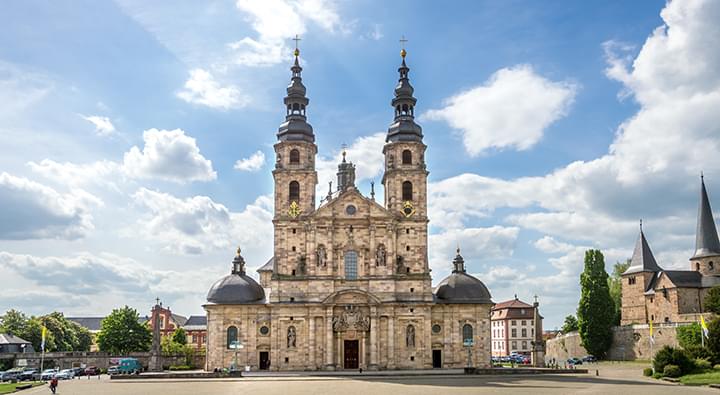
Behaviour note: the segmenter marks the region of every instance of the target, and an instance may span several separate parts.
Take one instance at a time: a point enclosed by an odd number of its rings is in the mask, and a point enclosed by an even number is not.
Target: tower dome
[[[252,278],[245,274],[245,263],[241,253],[240,248],[238,248],[236,257],[233,260],[233,268],[230,275],[225,276],[213,284],[210,289],[207,296],[207,302],[217,304],[241,304],[260,303],[264,302],[265,296],[263,288]]]
[[[456,256],[453,262],[454,268],[452,274],[441,281],[435,290],[435,295],[437,303],[492,303],[490,292],[482,281],[473,276],[466,273],[464,266],[464,259],[460,254],[460,250],[458,247]]]

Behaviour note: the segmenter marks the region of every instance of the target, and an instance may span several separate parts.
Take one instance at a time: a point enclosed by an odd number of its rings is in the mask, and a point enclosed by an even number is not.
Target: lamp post
[[[240,369],[238,369],[238,354],[239,350],[244,348],[244,345],[238,340],[234,340],[236,341],[231,342],[229,346],[229,348],[235,350],[235,360],[233,365],[233,369],[230,370],[232,371],[240,371]]]
[[[467,366],[465,369],[465,374],[469,374],[474,372],[474,369],[472,365],[472,348],[474,344],[474,340],[472,339],[465,339],[463,343],[463,346],[467,349],[468,357]]]

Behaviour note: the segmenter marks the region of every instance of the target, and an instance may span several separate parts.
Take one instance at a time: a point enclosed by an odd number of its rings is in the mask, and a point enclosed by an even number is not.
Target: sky
[[[283,98],[290,76],[294,35],[299,34],[303,80],[309,96],[308,120],[314,127],[318,147],[319,197],[333,176],[343,143],[357,168],[358,187],[368,195],[371,180],[380,185],[384,136],[394,116],[390,103],[398,75],[400,40],[404,35],[411,81],[415,89],[417,122],[424,128],[429,172],[430,264],[435,285],[449,274],[456,244],[460,244],[468,271],[486,283],[496,303],[516,296],[528,302],[538,295],[547,330],[560,326],[564,317],[576,311],[584,252],[591,247],[604,251],[607,270],[630,257],[639,232],[639,219],[661,268],[688,268],[693,249],[700,175],[703,170],[712,205],[720,208],[720,1],[626,1],[393,1],[271,0],[260,1],[8,1],[4,2],[0,20],[0,313],[12,307],[34,315],[58,310],[68,315],[101,316],[126,303],[146,315],[157,296],[180,315],[203,314],[202,305],[212,282],[229,273],[236,246],[241,246],[251,274],[272,255],[272,167],[277,128],[284,120]]]

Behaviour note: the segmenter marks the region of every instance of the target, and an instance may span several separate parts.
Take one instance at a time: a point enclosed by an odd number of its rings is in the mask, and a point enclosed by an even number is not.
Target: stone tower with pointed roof
[[[696,233],[695,251],[690,260],[690,270],[666,270],[659,266],[641,229],[632,258],[630,267],[622,274],[622,291],[621,326],[638,323],[661,322],[671,323],[696,322],[698,314],[705,314],[704,300],[710,288],[720,284],[720,271],[718,267],[720,260],[720,244],[704,180],[701,176],[701,184]]]
[[[287,370],[398,369],[465,368],[470,353],[473,366],[488,366],[490,359],[490,293],[483,283],[465,270],[464,260],[458,251],[451,274],[433,290],[428,258],[427,175],[422,129],[414,120],[416,102],[403,49],[398,81],[392,101],[394,119],[388,130],[385,147],[384,202],[375,202],[373,189],[369,197],[363,195],[356,186],[353,152],[343,151],[337,170],[337,183],[317,200],[315,194],[317,181],[315,136],[305,114],[309,102],[302,80],[298,49],[291,69],[292,75],[285,99],[285,121],[277,131],[274,195],[274,255],[259,270],[259,285],[244,272],[244,259],[238,254],[234,260],[232,273],[216,282],[209,291],[205,307],[208,319],[207,369],[227,367],[237,358],[240,365],[258,369]],[[239,343],[244,349],[237,353]]]

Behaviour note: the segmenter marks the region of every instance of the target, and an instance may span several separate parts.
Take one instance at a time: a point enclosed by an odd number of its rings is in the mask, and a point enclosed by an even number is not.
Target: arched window
[[[463,337],[463,343],[471,342],[473,339],[473,329],[471,325],[469,324],[465,324],[462,329]]]
[[[712,270],[714,269],[714,265],[713,261],[709,261],[708,266],[709,264],[709,269]]]
[[[294,202],[299,202],[300,198],[300,186],[298,182],[296,181],[292,181],[289,185],[289,201],[291,202],[296,201]]]
[[[409,181],[405,181],[402,185],[402,200],[405,201],[409,201],[413,200],[413,187],[411,182]]]
[[[238,328],[234,326],[230,326],[227,330],[227,348],[232,348],[230,347],[236,344],[237,344],[238,338]]]
[[[700,265],[701,264],[697,263],[695,265],[695,270],[698,271],[700,270]]]
[[[357,278],[357,253],[354,251],[347,251],[344,256],[345,274],[346,279],[353,280]]]
[[[299,164],[300,162],[300,155],[299,150],[295,149],[292,149],[289,156],[290,164]]]
[[[402,163],[405,164],[412,164],[412,152],[409,150],[404,150],[402,153]]]
[[[405,103],[403,106],[402,104],[402,115],[407,115],[408,113],[408,107]]]

